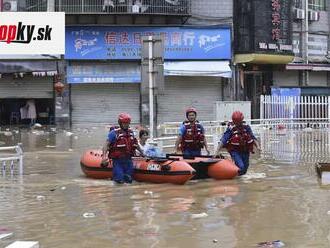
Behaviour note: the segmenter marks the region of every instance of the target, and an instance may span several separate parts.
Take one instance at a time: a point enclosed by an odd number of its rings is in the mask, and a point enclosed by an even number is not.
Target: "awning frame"
[[[231,61],[225,60],[227,61],[215,61],[164,61],[164,75],[167,76],[204,76],[219,77],[230,78],[232,77],[232,73],[231,69],[229,65]]]

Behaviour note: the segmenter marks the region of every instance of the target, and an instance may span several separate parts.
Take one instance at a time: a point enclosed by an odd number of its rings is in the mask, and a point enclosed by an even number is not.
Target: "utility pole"
[[[305,15],[305,19],[303,20],[304,24],[303,27],[304,25],[303,31],[304,29],[304,49],[302,49],[304,52],[304,60],[305,64],[306,64],[310,63],[308,61],[309,58],[308,53],[308,47],[309,29],[308,4],[308,0],[305,0],[304,3]],[[309,71],[305,69],[303,79],[303,84],[304,86],[308,86],[309,84]]]
[[[141,65],[141,76],[142,74],[140,91],[141,93],[141,124],[144,126],[149,126],[149,131],[151,141],[157,136],[157,95],[161,94],[164,90],[164,76],[163,72],[164,48],[164,41],[163,37],[157,36],[146,36],[142,38]]]
[[[149,66],[149,111],[149,121],[150,133],[150,137],[151,141],[153,141],[154,135],[154,87],[153,89],[154,85],[153,80],[154,76],[153,55],[153,38],[152,36],[148,36],[148,40]]]

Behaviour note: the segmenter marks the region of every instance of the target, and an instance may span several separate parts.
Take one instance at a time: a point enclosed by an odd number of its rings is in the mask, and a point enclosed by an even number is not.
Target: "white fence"
[[[5,176],[6,174],[7,169],[8,167],[12,176],[14,173],[15,167],[15,163],[19,164],[18,165],[18,169],[19,175],[23,175],[23,152],[19,144],[16,146],[4,147],[0,147],[0,152],[9,151],[13,151],[16,153],[6,153],[4,154],[0,153],[0,162],[2,165],[2,169],[1,167],[2,173],[2,175]]]
[[[329,147],[330,141],[330,135],[327,130],[317,129],[304,129],[302,130],[289,130],[281,132],[280,133],[276,130],[261,132],[260,137],[260,143],[262,152],[261,154],[261,158],[268,159],[272,159],[284,161],[292,163],[296,163],[298,161],[309,163],[322,162],[327,162],[330,155],[330,151]]]
[[[260,120],[261,124],[265,125],[274,124],[279,124],[288,125],[288,127],[295,128],[317,125],[325,125],[330,123],[330,96],[264,96],[262,95],[260,99]]]
[[[302,129],[308,127],[326,128],[330,127],[330,96],[266,96],[262,95],[260,101],[260,119],[244,120],[251,125],[254,134],[260,135],[261,130],[270,129],[277,129],[280,125],[284,128],[289,129]],[[158,129],[161,137],[155,139],[159,146],[165,149],[173,149],[176,137],[178,133],[180,122],[166,122],[159,126]],[[230,120],[220,120],[216,121],[200,121],[206,131],[206,135],[210,147],[215,149],[218,141],[226,128],[226,123]]]

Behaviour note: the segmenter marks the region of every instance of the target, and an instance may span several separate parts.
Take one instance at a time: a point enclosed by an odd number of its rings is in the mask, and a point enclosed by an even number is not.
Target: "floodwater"
[[[288,247],[330,247],[330,206],[329,187],[322,186],[315,173],[314,164],[318,161],[326,162],[330,160],[330,139],[329,130],[280,131],[264,130],[260,135],[263,152],[253,155],[248,175],[230,181],[217,181],[211,180],[191,181],[182,186],[166,184],[160,185],[135,182],[131,185],[117,186],[109,180],[93,180],[85,178],[81,172],[79,162],[81,153],[88,148],[101,148],[107,130],[97,127],[88,129],[75,129],[71,133],[61,130],[23,130],[0,134],[0,142],[1,146],[22,142],[24,150],[24,177],[13,175],[8,172],[0,177],[0,233],[12,232],[13,236],[0,241],[1,248],[17,240],[26,240],[39,241],[41,247],[53,248],[58,247],[65,248],[118,247],[258,247],[259,242],[280,240]]]

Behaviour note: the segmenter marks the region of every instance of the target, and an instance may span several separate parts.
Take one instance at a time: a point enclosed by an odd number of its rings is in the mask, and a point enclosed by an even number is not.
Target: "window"
[[[317,11],[325,11],[326,9],[326,0],[308,0],[308,5],[309,9]]]
[[[326,9],[326,0],[308,0],[308,6],[310,10],[321,11],[325,11]],[[303,9],[303,5],[302,0],[294,0],[294,7],[296,8]]]
[[[302,9],[302,1],[300,0],[294,0],[294,7],[297,8]]]

